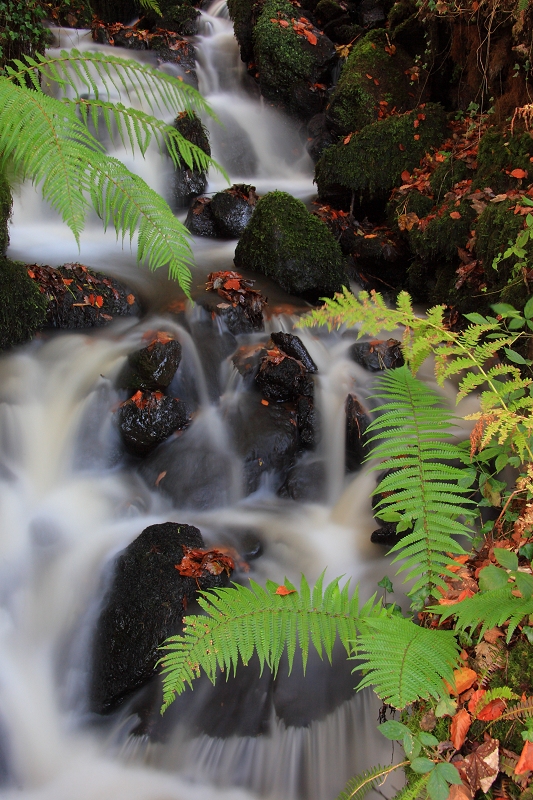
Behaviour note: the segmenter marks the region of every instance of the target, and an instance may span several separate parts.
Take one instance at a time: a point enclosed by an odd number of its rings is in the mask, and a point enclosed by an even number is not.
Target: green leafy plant
[[[171,277],[177,279],[185,292],[189,292],[191,255],[187,230],[175,217],[165,201],[140,178],[108,154],[86,125],[90,119],[98,130],[101,117],[111,137],[144,155],[152,139],[168,151],[175,164],[204,169],[217,165],[201,150],[190,143],[173,128],[148,113],[111,101],[113,96],[142,104],[150,111],[192,112],[193,107],[209,113],[208,107],[196,91],[179,80],[144,65],[105,53],[82,53],[75,50],[52,57],[28,56],[15,62],[0,79],[0,167],[7,174],[41,184],[43,196],[60,214],[78,242],[89,206],[94,208],[106,227],[112,224],[118,235],[132,239],[137,231],[137,257],[152,269],[167,265]],[[58,86],[64,97],[57,99],[44,93],[41,86],[48,87]],[[67,90],[74,94],[72,98],[66,96]]]

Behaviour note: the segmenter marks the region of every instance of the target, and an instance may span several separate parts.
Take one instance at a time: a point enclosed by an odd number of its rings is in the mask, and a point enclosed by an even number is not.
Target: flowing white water
[[[368,499],[375,479],[367,473],[344,479],[343,404],[348,391],[366,392],[367,375],[344,357],[349,342],[338,337],[299,333],[320,370],[315,392],[324,430],[317,456],[326,462],[328,503],[298,503],[277,499],[266,482],[252,497],[242,497],[242,463],[234,454],[223,412],[243,397],[242,381],[226,359],[217,376],[202,356],[199,335],[203,313],[189,312],[189,334],[170,317],[157,317],[157,297],[173,290],[163,278],[142,273],[109,235],[90,223],[78,255],[72,239],[30,186],[23,188],[15,205],[10,256],[53,265],[78,259],[105,273],[128,276],[153,304],[154,311],[141,321],[123,321],[96,333],[69,333],[39,341],[0,360],[0,766],[2,797],[24,800],[168,800],[218,798],[332,799],[352,774],[377,762],[383,744],[375,730],[377,703],[368,693],[348,700],[337,687],[354,684],[340,656],[332,667],[311,661],[308,677],[279,678],[258,736],[218,714],[221,695],[202,684],[170,711],[156,737],[127,735],[139,720],[133,707],[102,723],[87,712],[88,652],[103,587],[114,557],[148,525],[169,520],[198,525],[209,544],[237,541],[239,532],[251,530],[263,544],[264,554],[252,563],[253,579],[298,580],[302,571],[313,582],[326,567],[328,579],[341,574],[360,582],[367,597],[386,570],[382,551],[368,542],[374,524]],[[175,507],[163,493],[150,489],[122,457],[112,419],[119,396],[112,384],[128,353],[140,347],[144,330],[163,327],[174,332],[185,350],[176,381],[176,393],[193,395],[201,406],[180,451],[192,466],[207,453],[214,468],[199,479],[206,502]],[[200,86],[226,126],[229,138],[211,129],[215,157],[228,168],[232,179],[255,183],[260,193],[277,188],[305,198],[312,193],[311,168],[293,127],[248,92],[229,23],[218,3],[203,17],[203,34],[198,37]],[[195,242],[198,272],[230,267],[235,243]],[[163,189],[170,164],[154,150],[145,159],[128,162],[156,188]],[[235,687],[243,721],[254,716],[257,699],[254,687]],[[249,163],[243,171],[233,169],[227,142],[236,137]],[[268,330],[292,330],[289,317],[271,318]],[[213,384],[221,386],[222,401],[213,403]],[[84,37],[72,44],[83,48],[93,45]],[[224,483],[219,494],[211,480]]]

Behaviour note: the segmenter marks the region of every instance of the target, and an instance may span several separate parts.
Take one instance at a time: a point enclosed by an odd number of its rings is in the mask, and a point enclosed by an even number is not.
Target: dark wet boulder
[[[354,361],[370,371],[377,371],[399,367],[404,364],[404,360],[399,340],[389,339],[387,340],[375,340],[363,342],[358,342],[352,345],[349,350],[349,355]]]
[[[313,116],[309,122],[307,127],[308,135],[306,149],[313,161],[317,162],[326,148],[338,142],[338,136],[332,132],[328,126],[325,113],[321,112]]]
[[[182,429],[187,425],[188,419],[187,410],[184,404],[178,399],[163,395],[159,392],[138,391],[135,395],[120,406],[116,413],[117,417],[117,425],[122,439],[127,450],[135,455],[144,456],[156,446],[169,437],[174,431]]]
[[[228,412],[228,424],[233,436],[234,447],[243,460],[244,491],[250,493],[259,488],[262,476],[270,475],[275,489],[282,484],[298,450],[299,439],[295,412],[275,403],[264,404],[257,395],[250,394],[243,397],[239,405]]]
[[[344,260],[339,246],[330,232],[322,222],[308,212],[304,204],[287,193],[275,191],[266,195],[259,200],[254,215],[240,239],[235,252],[235,265],[240,269],[261,272],[276,282],[287,292],[315,301],[324,296],[330,296],[341,288],[347,280]]]
[[[370,419],[365,408],[360,402],[356,395],[350,393],[346,400],[345,406],[346,420],[346,435],[345,458],[346,468],[349,472],[357,470],[361,465],[368,454],[368,445],[366,435],[366,431],[370,423]]]
[[[46,327],[65,329],[77,329],[106,326],[117,316],[138,315],[141,310],[139,301],[129,288],[114,279],[94,271],[79,263],[69,263],[57,268],[35,265],[28,266],[27,274],[38,286],[48,301]]]
[[[306,17],[297,15],[294,8],[288,0],[268,0],[263,5],[253,32],[253,49],[258,79],[262,95],[269,100],[285,107],[302,118],[309,119],[324,108],[327,101],[326,85],[330,82],[331,70],[337,59],[335,48],[331,40]]]
[[[316,166],[315,175],[320,200],[340,208],[348,209],[355,199],[359,203],[356,213],[370,204],[378,204],[382,211],[394,186],[400,184],[402,171],[411,171],[418,166],[425,153],[442,142],[446,131],[446,113],[439,104],[428,103],[423,107],[402,115],[395,115],[370,123],[349,138],[326,149]]]
[[[193,199],[204,192],[207,186],[207,172],[184,165],[175,170],[172,194],[175,206],[181,208],[187,207]],[[186,112],[182,112],[174,122],[174,126],[179,133],[190,142],[200,148],[206,155],[211,156],[211,151],[207,131],[200,120],[196,115],[190,115]]]
[[[318,442],[320,433],[319,428],[319,421],[313,397],[309,396],[300,396],[296,402],[297,424],[300,437],[300,446],[305,449],[314,449]]]
[[[326,470],[324,462],[320,460],[301,460],[291,467],[284,482],[278,491],[278,496],[288,498],[297,501],[306,501],[321,502],[326,499],[327,484],[326,477]]]
[[[90,709],[99,714],[110,713],[118,707],[130,693],[145,683],[154,675],[161,652],[158,648],[166,638],[179,632],[182,619],[187,607],[196,597],[197,590],[223,586],[227,582],[226,563],[220,574],[213,574],[207,569],[196,578],[180,574],[176,566],[183,567],[184,559],[193,555],[190,551],[205,548],[201,532],[193,526],[168,522],[148,527],[117,557],[110,586],[105,596],[93,639],[90,696]]]
[[[389,546],[391,547],[398,543],[403,536],[397,532],[397,527],[396,523],[382,523],[380,527],[373,531],[370,538],[372,543]]]
[[[216,224],[211,207],[211,198],[207,197],[197,197],[193,202],[187,214],[185,225],[191,234],[198,236],[213,237],[217,237],[217,229]]]
[[[301,395],[312,396],[314,391],[313,381],[303,366],[295,359],[285,355],[277,348],[268,351],[262,361],[260,369],[256,376],[255,381],[263,397],[268,401],[278,403],[296,400]]]
[[[134,391],[139,390],[163,390],[169,386],[181,361],[182,350],[181,344],[165,332],[159,331],[146,347],[132,353],[128,356],[127,363],[117,379],[117,386]]]
[[[249,344],[243,345],[237,349],[232,358],[232,362],[235,368],[244,380],[246,388],[250,387],[255,379],[259,370],[262,360],[267,352],[266,346],[261,343],[256,344]]]
[[[287,355],[301,362],[306,371],[310,373],[314,373],[318,372],[316,365],[299,337],[290,333],[280,332],[273,332],[270,337],[276,346]]]
[[[239,184],[221,192],[216,193],[211,199],[202,197],[197,199],[189,211],[185,223],[190,232],[196,235],[226,238],[239,238],[252,217],[258,197],[253,186],[243,184]]]
[[[211,209],[219,236],[229,238],[239,238],[251,219],[258,200],[258,196],[253,186],[243,184],[239,184],[214,195],[211,202]]]

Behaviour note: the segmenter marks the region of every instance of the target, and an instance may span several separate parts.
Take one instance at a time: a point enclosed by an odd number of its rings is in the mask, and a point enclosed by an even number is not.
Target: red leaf
[[[224,288],[230,290],[234,290],[238,291],[241,287],[240,281],[238,280],[229,280],[224,283]]]
[[[311,32],[305,29],[304,34],[305,36],[311,45],[316,45],[318,40],[316,36]]]
[[[418,128],[420,123],[418,118],[414,120],[413,125],[416,128]]]
[[[103,306],[104,302],[103,298],[101,295],[97,295],[95,299],[95,305],[99,308],[101,308]]]
[[[461,217],[461,216],[460,212],[456,211],[452,211],[454,212],[450,212],[450,217],[453,219],[460,219]]]
[[[527,741],[524,744],[519,760],[515,768],[515,774],[519,775],[527,772],[533,769],[533,742]]]
[[[506,702],[500,698],[496,698],[490,702],[477,713],[477,719],[487,722],[498,719],[506,708]]]
[[[474,691],[468,703],[468,711],[475,715],[475,709],[479,702],[486,693],[486,690],[482,689],[477,689],[479,690]]]
[[[289,26],[289,25],[288,21],[282,19],[282,20],[279,21],[279,25],[284,28],[288,28]]]
[[[524,169],[516,168],[510,172],[510,175],[515,178],[520,179],[527,178],[527,173]]]
[[[133,305],[135,301],[135,296],[132,294],[128,294],[126,298],[126,300],[129,305]]]
[[[408,170],[404,170],[401,174],[401,179],[404,184],[409,182],[411,176]]]
[[[369,80],[373,80],[373,76],[367,73],[366,76]]]
[[[353,134],[351,133],[344,138],[343,143],[345,145],[349,143],[351,139]]]
[[[276,595],[285,596],[295,592],[296,590],[292,589],[288,589],[285,585],[281,585],[279,586],[278,586],[275,592]]]
[[[472,719],[469,713],[462,707],[452,719],[451,724],[451,740],[456,750],[459,750],[462,746],[466,738],[467,733],[472,723]]]
[[[28,269],[27,272],[28,276],[32,279],[35,279],[35,274],[32,270]]]
[[[419,134],[415,134],[413,138],[418,141],[420,139],[420,135]]]
[[[405,146],[401,143],[398,145],[401,152],[405,151]]]

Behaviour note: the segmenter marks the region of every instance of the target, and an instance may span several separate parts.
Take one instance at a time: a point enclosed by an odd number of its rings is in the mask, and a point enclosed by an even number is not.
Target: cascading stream
[[[377,703],[368,693],[346,700],[354,681],[340,656],[332,668],[312,659],[306,680],[295,667],[295,678],[246,684],[246,680],[212,689],[203,682],[172,707],[161,723],[153,722],[157,736],[130,736],[140,719],[133,704],[103,722],[87,711],[88,664],[92,632],[115,556],[150,524],[169,520],[199,526],[208,545],[237,542],[242,532],[252,531],[263,545],[263,555],[252,563],[251,576],[256,580],[298,581],[302,572],[313,582],[326,567],[328,580],[340,574],[362,583],[362,596],[369,596],[385,571],[382,551],[368,542],[373,523],[368,497],[376,481],[366,471],[345,479],[342,405],[348,390],[368,394],[368,373],[345,358],[349,341],[333,334],[298,333],[319,369],[315,392],[325,431],[316,456],[326,464],[327,502],[298,503],[277,498],[267,478],[253,495],[243,496],[242,461],[236,454],[224,411],[242,400],[247,391],[228,358],[217,373],[205,356],[205,313],[198,308],[188,312],[187,331],[170,316],[159,317],[157,298],[175,291],[163,278],[138,271],[130,255],[122,253],[111,236],[90,223],[78,254],[70,235],[42,204],[32,187],[24,187],[15,205],[10,257],[55,264],[78,259],[98,270],[133,281],[154,308],[140,321],[123,321],[94,333],[67,333],[41,340],[0,359],[0,773],[2,797],[26,800],[203,800],[214,795],[226,799],[326,800],[334,797],[351,775],[378,762],[382,744],[375,730]],[[215,156],[228,169],[232,180],[254,183],[260,193],[276,188],[304,198],[312,195],[311,167],[292,126],[244,88],[245,79],[228,19],[219,0],[203,16],[202,32],[197,38],[200,86],[226,126],[226,134],[211,130]],[[121,452],[112,412],[122,398],[113,385],[128,353],[140,348],[145,330],[169,329],[183,345],[183,360],[171,389],[177,396],[194,398],[199,412],[181,440],[182,473],[208,453],[205,463],[224,467],[198,476],[193,497],[204,498],[195,505],[183,491],[179,504],[149,486]],[[235,242],[195,241],[197,276],[230,266]],[[170,165],[154,148],[143,160],[127,160],[157,188],[164,187]],[[248,169],[234,169],[225,143],[230,138],[249,155]],[[292,331],[293,320],[288,315],[268,320],[267,331]],[[265,686],[265,715],[254,722],[258,686]],[[221,702],[232,703],[232,692],[240,704],[232,719],[219,715]],[[212,347],[222,333],[211,328]],[[94,46],[83,36],[76,46]]]

